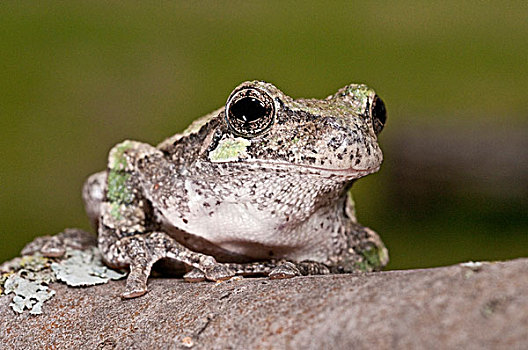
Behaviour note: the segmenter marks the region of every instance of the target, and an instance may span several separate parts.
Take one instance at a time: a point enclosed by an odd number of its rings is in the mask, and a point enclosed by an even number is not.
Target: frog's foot
[[[183,277],[184,280],[191,283],[200,282],[207,280],[214,281],[221,281],[229,279],[236,275],[236,271],[228,265],[226,264],[215,263],[212,267],[208,268],[204,268],[205,272],[198,268],[193,268],[188,271]]]
[[[294,263],[287,261],[280,264],[274,268],[269,272],[268,277],[271,279],[284,279],[302,275],[300,271]]]
[[[202,282],[206,280],[206,276],[205,276],[204,272],[196,268],[193,268],[183,276],[183,279],[187,282],[194,283],[198,282]]]
[[[38,237],[23,248],[21,252],[22,255],[31,255],[37,253],[39,253],[47,257],[62,257],[65,253],[67,248],[82,250],[91,247],[96,246],[96,237],[90,233],[80,229],[73,228],[71,229],[66,229],[62,232],[53,236],[46,236]]]
[[[147,291],[147,282],[150,271],[153,263],[146,262],[146,264],[144,265],[138,261],[136,261],[130,265],[130,272],[128,276],[126,281],[125,290],[121,295],[122,298],[127,299],[138,297],[144,295]]]
[[[329,268],[325,265],[321,263],[317,262],[309,261],[303,261],[298,263],[289,261],[286,261],[279,264],[269,272],[268,277],[271,279],[281,279],[290,278],[298,276],[329,274],[330,272]]]
[[[235,271],[227,266],[216,262],[211,256],[212,262],[207,265],[203,269],[206,279],[212,281],[223,281],[231,278],[236,275]]]
[[[215,281],[221,281],[226,280],[232,277],[236,274],[235,270],[226,265],[215,263],[212,267],[203,269],[206,271],[203,271],[197,268],[194,268],[190,271],[186,273],[183,277],[186,282],[190,282],[192,283],[197,282],[201,282],[206,280]]]
[[[298,268],[302,275],[321,275],[330,274],[330,270],[328,266],[322,263],[313,261],[303,261],[301,262],[296,264],[297,268]]]
[[[270,261],[243,263],[233,263],[227,264],[230,268],[236,271],[236,275],[249,276],[267,276],[271,279],[276,279],[291,278],[296,276],[307,275],[327,274],[330,273],[329,267],[319,262],[309,261],[296,262],[284,260],[271,260]]]
[[[112,243],[107,242],[104,235],[99,235],[99,246],[108,264],[116,267],[129,265],[130,271],[122,297],[127,299],[141,296],[147,292],[147,281],[154,263],[161,259],[170,259],[194,268],[191,272],[186,275],[188,279],[205,279],[215,281],[224,280],[233,277],[236,271],[224,264],[218,263],[213,257],[192,251],[185,247],[163,232],[152,232],[147,234],[138,234],[124,238]]]

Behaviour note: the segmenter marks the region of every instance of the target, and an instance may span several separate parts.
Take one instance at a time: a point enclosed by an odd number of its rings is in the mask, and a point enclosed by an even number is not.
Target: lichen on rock
[[[41,280],[31,280],[16,272],[7,278],[4,284],[4,293],[7,294],[13,293],[15,295],[10,305],[15,312],[21,313],[27,308],[31,314],[42,314],[42,307],[43,303],[51,298],[55,293],[55,291],[50,289]]]
[[[50,283],[59,281],[73,287],[89,286],[106,283],[110,280],[122,279],[126,274],[111,269],[103,265],[100,253],[95,246],[84,250],[74,249],[67,249],[65,255],[60,258],[48,258],[36,253],[13,259],[0,265],[0,294],[15,294],[10,305],[15,312],[21,313],[28,309],[30,314],[42,314],[43,303],[55,296],[55,291],[47,287]]]
[[[51,264],[51,268],[58,280],[67,284],[67,285],[76,287],[81,286],[89,286],[106,283],[110,280],[116,280],[124,277],[126,274],[118,272],[107,267],[102,263],[101,256],[98,249],[94,247],[83,251],[79,250],[68,250],[66,254],[66,259]]]
[[[49,289],[48,284],[56,280],[56,279],[50,267],[51,260],[38,254],[35,254],[14,259],[1,265],[0,270],[2,273],[0,280],[0,287],[3,287],[3,294],[15,294],[10,305],[15,312],[22,313],[26,308],[32,314],[38,314],[42,313],[42,307],[43,303],[51,298],[56,292]]]

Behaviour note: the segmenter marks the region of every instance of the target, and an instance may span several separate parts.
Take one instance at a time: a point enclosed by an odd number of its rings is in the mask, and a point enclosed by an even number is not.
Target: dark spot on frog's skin
[[[215,211],[212,211],[208,213],[209,216],[213,216],[214,212]]]
[[[359,164],[361,160],[359,158],[355,160],[355,165],[358,165]]]
[[[219,141],[221,140],[222,134],[221,130],[217,130],[214,134],[212,138],[211,142],[208,148],[207,152],[210,152],[217,148]]]
[[[333,149],[336,150],[339,148],[340,144],[339,140],[335,137],[332,137],[328,143],[328,146]]]
[[[184,224],[187,224],[188,222],[189,221],[185,218],[182,219],[182,220]]]
[[[323,228],[324,224],[325,223],[321,222],[320,227]]]
[[[215,204],[215,206],[217,206],[221,204],[222,202],[221,201],[217,201]]]
[[[314,157],[306,157],[305,159],[308,163],[313,164],[315,164],[316,160],[316,158]]]
[[[210,204],[206,202],[204,202],[203,205],[205,207],[210,207]]]
[[[343,154],[339,153],[338,155],[337,153],[337,157],[340,161],[341,160],[343,159]]]

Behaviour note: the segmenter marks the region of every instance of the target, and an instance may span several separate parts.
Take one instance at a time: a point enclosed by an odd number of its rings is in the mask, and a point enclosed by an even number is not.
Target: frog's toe
[[[205,269],[205,276],[208,280],[215,281],[221,281],[226,280],[236,275],[236,271],[225,265],[216,263],[218,264],[216,264],[209,268]]]
[[[66,250],[66,246],[63,241],[56,236],[52,236],[49,241],[48,241],[44,244],[40,250],[40,252],[43,256],[50,257],[61,257],[65,254]]]
[[[147,286],[146,281],[148,277],[146,278],[143,276],[135,276],[132,272],[128,277],[126,283],[125,291],[121,295],[122,298],[127,299],[138,297],[144,295],[147,291]]]
[[[121,295],[122,298],[127,299],[138,297],[145,294],[147,291],[147,284],[148,278],[150,274],[152,266],[156,260],[148,256],[148,254],[143,254],[140,252],[131,262],[129,267],[130,271],[126,281],[125,291]]]
[[[125,290],[120,296],[124,299],[129,299],[138,297],[144,295],[147,291],[146,284],[144,287],[140,286],[139,285],[134,287],[132,286],[129,287],[127,282],[127,286]]]
[[[192,270],[186,273],[183,277],[186,282],[188,282],[192,283],[205,281],[206,277],[205,273],[201,270],[196,268],[193,268]]]
[[[82,250],[96,245],[96,241],[95,236],[88,232],[78,229],[65,229],[64,231],[53,236],[46,236],[38,237],[24,247],[21,252],[22,255],[31,255],[36,253],[40,253],[44,256],[52,258],[61,257],[65,254],[67,248],[77,249]]]
[[[25,246],[22,250],[20,255],[31,255],[36,253],[40,253],[47,244],[53,237],[51,236],[42,236],[34,239],[34,240],[27,244]]]
[[[62,257],[66,251],[66,247],[61,239],[57,236],[48,236],[38,237],[23,248],[20,255],[32,255],[36,253],[39,253],[45,257],[54,258]]]
[[[272,269],[268,275],[269,279],[282,279],[291,278],[296,276],[300,276],[301,274],[300,270],[298,269],[296,265],[290,262],[285,262],[281,264]]]

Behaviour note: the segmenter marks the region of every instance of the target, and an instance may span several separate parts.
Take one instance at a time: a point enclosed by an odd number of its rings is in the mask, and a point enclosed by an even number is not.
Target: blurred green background
[[[528,143],[528,2],[457,1],[427,2],[404,1],[374,2],[265,1],[195,2],[12,1],[0,3],[0,186],[0,261],[16,256],[22,247],[35,236],[60,232],[65,227],[90,228],[81,201],[81,184],[89,174],[104,169],[108,150],[126,137],[155,144],[184,128],[192,120],[224,104],[232,88],[246,79],[268,80],[293,97],[325,97],[350,82],[364,82],[375,88],[386,104],[389,112],[388,125],[379,138],[386,157],[381,172],[358,181],[354,188],[359,220],[379,232],[391,252],[390,269],[428,267],[470,260],[506,259],[528,255]]]

